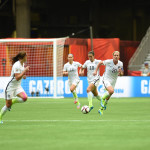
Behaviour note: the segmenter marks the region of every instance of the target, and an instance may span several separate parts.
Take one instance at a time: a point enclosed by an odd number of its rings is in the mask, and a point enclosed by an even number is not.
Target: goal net
[[[30,71],[26,73],[27,77],[26,79],[22,79],[22,86],[25,91],[29,97],[53,97],[51,98],[63,97],[63,81],[62,83],[63,77],[62,71],[63,69],[63,54],[64,48],[65,38],[60,38],[58,39],[5,39],[1,39],[0,42],[0,97],[4,99],[5,93],[5,88],[9,80],[9,75],[10,77],[12,67],[11,58],[15,56],[18,52],[22,51],[26,51],[27,53],[27,61],[25,65],[26,66],[30,66]]]

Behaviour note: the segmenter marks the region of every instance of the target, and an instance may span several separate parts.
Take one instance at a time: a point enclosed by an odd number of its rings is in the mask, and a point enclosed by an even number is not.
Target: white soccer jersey
[[[18,82],[15,77],[15,73],[22,73],[24,69],[24,65],[25,64],[21,65],[20,61],[18,61],[13,65],[11,73],[10,80],[7,85],[6,88],[7,91],[10,90],[14,89],[20,86],[21,86],[21,80],[22,80],[21,78]]]
[[[101,60],[99,60],[95,59],[92,63],[90,60],[88,60],[84,63],[83,68],[87,68],[87,76],[88,82],[92,82],[95,78],[97,76],[93,76],[94,71],[95,71],[98,64]],[[98,69],[97,75],[99,75],[99,71]]]
[[[113,59],[109,59],[104,61],[103,60],[103,64],[106,66],[105,71],[103,75],[103,80],[107,80],[111,82],[116,82],[118,76],[118,72],[119,68],[123,69],[123,62],[122,62],[118,60],[118,63],[115,65],[113,61]]]
[[[78,67],[79,67],[83,66],[78,62],[73,61],[73,62],[71,65],[69,62],[64,65],[64,67],[63,71],[67,71],[68,73],[68,80],[71,81],[76,80],[74,79],[79,79],[78,71]]]

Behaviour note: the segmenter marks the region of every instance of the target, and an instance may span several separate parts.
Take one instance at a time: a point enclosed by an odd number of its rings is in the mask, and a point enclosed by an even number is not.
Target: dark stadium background
[[[26,29],[20,34],[18,33],[17,37],[21,37],[42,38],[53,38],[67,36],[82,30],[85,31],[75,37],[89,38],[89,33],[87,29],[91,24],[93,27],[94,38],[119,38],[122,40],[140,41],[144,35],[150,23],[150,0],[88,0],[75,0],[71,1],[65,0],[61,1],[57,0],[54,1],[50,0],[0,0],[0,38],[6,38],[10,37],[15,36],[16,24],[17,21],[22,22],[22,19],[15,19],[19,12],[15,10],[17,10],[18,5],[22,5],[28,9],[29,13],[28,23],[23,24],[27,26],[29,23],[30,29]],[[19,14],[23,20],[24,17],[24,13]],[[31,30],[30,31],[27,36],[27,30]]]

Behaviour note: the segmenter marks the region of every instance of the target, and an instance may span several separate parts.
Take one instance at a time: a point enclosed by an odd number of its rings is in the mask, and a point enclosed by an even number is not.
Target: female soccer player
[[[80,105],[76,91],[76,88],[80,81],[78,74],[78,67],[79,67],[83,66],[78,62],[73,61],[73,54],[68,54],[68,64],[67,62],[64,66],[63,72],[64,73],[62,74],[67,76],[68,74],[68,80],[71,93],[72,92],[75,102],[74,100],[74,104],[78,104],[77,105],[78,110],[80,107]]]
[[[11,78],[6,87],[5,92],[6,105],[1,109],[0,114],[0,123],[3,123],[2,119],[3,115],[7,112],[8,109],[10,111],[12,104],[25,102],[27,99],[27,95],[21,86],[21,81],[23,77],[25,80],[26,76],[25,73],[30,70],[28,65],[25,69],[24,66],[24,61],[25,63],[27,59],[27,55],[26,52],[22,51],[23,52],[19,52],[16,56],[12,58],[12,63],[13,65],[10,78]],[[11,99],[15,96],[18,96],[14,99]]]
[[[94,52],[92,51],[91,50],[88,54],[89,61],[88,59],[81,68],[80,75],[82,75],[83,77],[84,73],[84,69],[87,68],[87,77],[89,85],[87,89],[87,92],[89,104],[90,111],[94,108],[92,103],[92,99],[93,95],[99,100],[101,100],[100,96],[98,94],[97,87],[99,83],[100,79],[99,72],[98,70],[96,78],[93,74],[98,64],[101,60],[98,60],[94,58]]]
[[[104,61],[99,62],[95,71],[93,74],[94,75],[96,75],[98,70],[101,65],[105,65],[106,66],[105,71],[103,75],[103,83],[106,90],[106,91],[103,95],[101,99],[101,106],[98,112],[101,114],[99,115],[103,115],[103,110],[107,109],[106,108],[106,104],[107,106],[108,101],[113,93],[114,93],[114,89],[117,79],[118,75],[121,76],[123,75],[123,63],[119,60],[120,56],[120,52],[118,51],[114,51],[113,54],[113,59],[109,59]]]

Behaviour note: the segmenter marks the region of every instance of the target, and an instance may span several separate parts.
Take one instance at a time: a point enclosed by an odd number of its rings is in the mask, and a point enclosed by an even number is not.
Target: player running
[[[76,87],[77,87],[80,81],[78,73],[78,67],[81,67],[82,66],[79,62],[73,61],[73,54],[68,54],[68,64],[67,62],[64,66],[63,73],[63,75],[68,76],[68,81],[70,89],[71,93],[72,92],[74,99],[74,104],[78,104],[77,105],[78,110],[80,107],[80,105],[76,91]]]
[[[96,75],[98,76],[94,76],[93,74],[98,64],[101,60],[98,60],[94,58],[94,53],[95,52],[91,51],[89,53],[88,51],[88,56],[89,60],[86,61],[81,68],[80,74],[83,76],[84,74],[84,69],[87,68],[87,78],[89,86],[88,85],[87,92],[88,98],[90,111],[94,108],[92,103],[92,99],[93,95],[99,100],[101,100],[101,98],[98,93],[97,88],[98,84],[99,86],[100,78],[99,71],[97,71]]]
[[[26,52],[22,51],[24,52],[19,52],[16,56],[12,58],[12,63],[13,65],[10,78],[11,78],[6,87],[5,92],[6,105],[1,109],[0,114],[0,123],[3,123],[2,118],[7,111],[8,109],[10,112],[12,104],[18,103],[22,103],[26,101],[27,99],[27,95],[21,86],[21,82],[22,78],[26,79],[26,77],[25,73],[30,70],[28,65],[25,69],[24,66],[24,61],[25,63],[27,59],[27,55]],[[14,99],[11,99],[15,96],[18,96]]]
[[[101,114],[99,115],[103,115],[103,110],[107,109],[106,108],[106,104],[107,106],[108,101],[113,93],[114,93],[114,89],[117,79],[118,75],[121,76],[123,75],[123,62],[122,62],[119,60],[120,56],[120,52],[118,51],[114,51],[113,54],[113,59],[110,59],[102,61],[98,64],[96,69],[94,73],[92,74],[95,75],[96,75],[98,70],[101,65],[105,65],[106,66],[105,71],[103,75],[103,79],[102,81],[106,90],[106,91],[103,95],[101,99],[101,106],[98,112]]]

